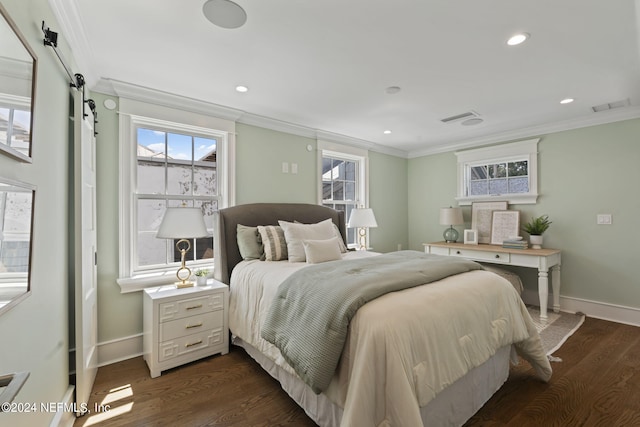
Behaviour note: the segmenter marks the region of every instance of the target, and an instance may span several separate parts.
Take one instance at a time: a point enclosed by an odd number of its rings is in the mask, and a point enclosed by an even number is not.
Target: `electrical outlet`
[[[597,224],[600,225],[611,225],[612,223],[612,215],[610,214],[598,214],[597,217]]]

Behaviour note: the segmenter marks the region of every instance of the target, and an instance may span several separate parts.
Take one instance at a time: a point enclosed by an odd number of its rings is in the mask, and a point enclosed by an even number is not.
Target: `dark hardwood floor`
[[[91,413],[77,420],[73,427],[94,426],[291,426],[302,427],[315,425],[267,373],[262,370],[243,350],[232,346],[229,355],[212,357],[165,372],[160,378],[151,379],[145,363],[140,357],[110,365],[99,369],[89,405]],[[539,382],[526,362],[511,368],[509,379],[503,386],[465,426],[516,426],[520,427],[561,426],[640,426],[640,328],[594,319],[588,317],[582,327],[554,354],[564,361],[552,364],[555,373],[548,384]]]

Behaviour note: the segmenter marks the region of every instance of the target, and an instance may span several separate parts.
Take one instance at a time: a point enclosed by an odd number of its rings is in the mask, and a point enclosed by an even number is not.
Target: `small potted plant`
[[[533,249],[541,249],[542,247],[543,239],[542,235],[549,227],[552,222],[549,220],[548,215],[543,215],[536,218],[533,218],[523,226],[523,230],[530,235],[530,242]]]
[[[196,270],[194,274],[195,274],[197,283],[198,286],[202,286],[206,285],[206,282],[209,271],[208,269],[199,269],[197,270]]]

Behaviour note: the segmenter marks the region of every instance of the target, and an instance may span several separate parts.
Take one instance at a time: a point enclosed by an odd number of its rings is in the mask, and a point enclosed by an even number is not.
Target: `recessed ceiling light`
[[[401,91],[401,88],[397,86],[390,86],[385,89],[385,93],[390,94],[395,94]]]
[[[568,104],[574,102],[574,99],[572,98],[566,98],[562,100],[559,102],[562,104]]]
[[[520,33],[514,35],[507,40],[507,45],[512,46],[518,45],[522,43],[527,40],[530,36],[528,33]]]
[[[242,7],[230,0],[207,0],[203,6],[203,13],[208,20],[217,26],[228,29],[233,29],[238,28],[245,24],[247,17],[246,13]]]
[[[248,87],[241,85],[237,85],[235,89],[237,92],[244,93],[248,92]]]
[[[393,132],[390,130],[384,130],[383,133],[386,134],[390,134]]]

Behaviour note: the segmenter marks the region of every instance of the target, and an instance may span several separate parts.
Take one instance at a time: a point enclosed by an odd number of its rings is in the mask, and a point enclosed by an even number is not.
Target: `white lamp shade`
[[[356,208],[351,211],[347,227],[352,228],[373,228],[377,227],[377,223],[372,209],[368,208]]]
[[[458,207],[453,208],[452,206],[448,208],[441,208],[440,211],[440,221],[439,221],[441,225],[459,225],[464,223],[463,218],[462,209]]]
[[[179,207],[175,208],[167,208],[156,237],[158,238],[177,239],[186,239],[204,237],[208,235],[201,208]]]

